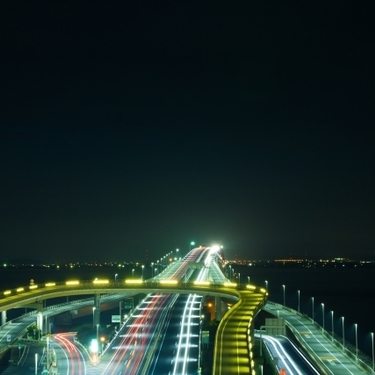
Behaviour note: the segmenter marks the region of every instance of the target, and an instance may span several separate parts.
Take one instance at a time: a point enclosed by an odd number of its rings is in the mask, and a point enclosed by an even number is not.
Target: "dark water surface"
[[[283,302],[283,284],[285,287],[286,305],[297,310],[298,300],[298,290],[300,290],[300,311],[311,317],[314,305],[314,317],[317,322],[322,325],[323,308],[321,304],[324,303],[325,328],[331,333],[332,327],[332,310],[334,321],[334,332],[342,337],[342,316],[344,316],[344,322],[345,338],[353,344],[355,343],[354,323],[358,323],[358,335],[359,349],[371,355],[371,347],[370,332],[375,332],[375,267],[345,267],[341,266],[336,268],[306,268],[290,266],[268,267],[232,265],[235,271],[234,276],[237,282],[239,276],[241,283],[246,283],[249,276],[252,283],[264,287],[268,281],[269,300],[279,303]],[[52,281],[66,281],[70,279],[92,280],[96,277],[114,279],[116,274],[117,280],[122,280],[128,277],[141,277],[142,272],[141,268],[130,265],[124,268],[108,267],[66,268],[62,269],[42,268],[0,268],[0,293],[8,289],[28,285],[31,278],[36,284]],[[145,279],[151,277],[151,267],[145,267],[144,272]],[[311,303],[314,296],[314,304]]]

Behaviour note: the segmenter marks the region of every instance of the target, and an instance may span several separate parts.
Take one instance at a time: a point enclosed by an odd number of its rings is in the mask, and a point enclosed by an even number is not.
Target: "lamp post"
[[[229,266],[229,280],[232,281],[232,276],[231,278],[232,273],[232,269],[230,264]]]
[[[96,307],[93,307],[93,327],[95,327],[95,313]]]
[[[115,277],[115,281],[116,283],[117,279],[118,274],[116,272]]]
[[[100,339],[101,345],[101,351],[103,354],[104,345],[105,337],[102,336]]]
[[[299,314],[300,312],[300,290],[298,290],[297,295],[297,310]]]
[[[315,316],[314,315],[314,297],[311,297],[312,309],[312,320],[314,321]]]
[[[332,337],[332,342],[334,339],[334,322],[333,315],[334,317],[334,312],[335,311],[331,310],[331,325],[332,335],[331,333]]]
[[[96,337],[98,346],[99,348],[99,324],[97,324],[96,327]]]
[[[375,371],[375,364],[374,349],[374,333],[372,332],[369,334],[371,335],[372,349],[372,370],[374,374]]]
[[[344,316],[342,316],[342,343],[344,349],[345,347],[345,336],[344,321]]]
[[[358,363],[358,330],[357,323],[354,324],[355,332],[355,338],[356,354],[356,363]]]
[[[322,326],[324,332],[325,329],[325,320],[324,307],[324,303],[321,303],[322,311]]]
[[[282,285],[283,291],[283,304],[285,307],[285,285],[284,284]]]
[[[192,248],[193,245],[194,247],[195,243],[196,242],[192,241],[190,242],[189,251],[190,252]]]
[[[240,273],[238,273],[239,286],[241,284],[240,277]]]
[[[144,278],[144,265],[141,266],[142,270],[142,281]]]
[[[120,325],[121,325],[123,321],[122,316],[122,301],[119,301],[119,311],[120,321]]]
[[[152,278],[154,277],[154,266],[153,268],[154,264],[153,261],[151,264]]]
[[[269,281],[265,280],[266,291],[268,292],[268,282]]]
[[[250,284],[250,276],[247,276],[248,284]]]
[[[132,278],[134,278],[134,273],[135,269],[132,269]]]

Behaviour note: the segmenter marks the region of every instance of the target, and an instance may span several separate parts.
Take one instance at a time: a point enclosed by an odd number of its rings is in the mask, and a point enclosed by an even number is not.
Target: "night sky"
[[[337,1],[105,1],[8,1],[0,4],[0,260],[31,259],[46,261],[152,261],[177,248],[186,253],[192,240],[199,244],[222,243],[227,259],[269,259],[291,257],[334,257],[375,258],[375,129],[375,32],[371,2]]]

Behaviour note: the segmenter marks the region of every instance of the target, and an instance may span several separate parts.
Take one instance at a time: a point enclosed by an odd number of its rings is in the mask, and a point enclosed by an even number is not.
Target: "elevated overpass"
[[[99,305],[99,296],[104,295],[122,295],[127,296],[141,293],[186,294],[195,294],[205,296],[222,297],[235,299],[237,302],[221,321],[219,329],[219,334],[216,340],[215,362],[215,370],[219,374],[238,374],[237,369],[247,369],[245,373],[249,373],[253,367],[252,356],[253,318],[266,301],[267,295],[266,290],[253,285],[245,285],[237,286],[237,284],[222,280],[222,284],[216,284],[206,281],[187,282],[160,278],[148,280],[129,280],[113,282],[108,280],[78,281],[78,280],[54,283],[48,283],[41,285],[32,285],[7,291],[0,300],[0,310],[3,314],[7,309],[27,306],[36,308],[38,312],[36,313],[38,326],[41,330],[43,323],[43,301],[54,298],[81,295],[94,295],[93,301]],[[237,329],[238,335],[232,336],[232,329]]]
[[[233,297],[239,299],[241,298],[241,290],[248,290],[253,292],[260,293],[265,297],[266,291],[262,288],[251,285],[238,287],[235,283],[226,282],[222,284],[212,284],[208,282],[185,282],[174,280],[168,280],[152,281],[132,280],[130,279],[123,282],[113,282],[106,280],[82,281],[73,281],[50,283],[39,285],[36,288],[31,286],[8,291],[0,300],[0,312],[13,308],[29,306],[35,307],[43,304],[44,300],[61,297],[66,297],[78,295],[122,294],[126,295],[143,293],[182,294],[196,294],[204,296],[207,295],[221,297]]]

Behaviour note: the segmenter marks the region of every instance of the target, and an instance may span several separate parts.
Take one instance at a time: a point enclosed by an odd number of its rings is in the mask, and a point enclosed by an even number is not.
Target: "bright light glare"
[[[178,284],[178,280],[166,279],[164,280],[160,280],[160,284],[170,285],[174,285]]]
[[[229,287],[236,287],[237,285],[237,283],[226,282],[225,281],[223,285]]]
[[[108,284],[109,282],[109,280],[106,280],[96,279],[92,282],[95,284]]]
[[[220,250],[220,246],[218,245],[213,245],[212,247],[211,245],[211,250],[212,252],[216,252]]]
[[[80,282],[77,280],[73,280],[72,281],[68,281],[67,280],[66,285],[78,285]]]
[[[92,341],[91,339],[90,348],[90,352],[93,353],[98,353],[99,346],[98,345],[98,341],[97,339],[93,339]]]

